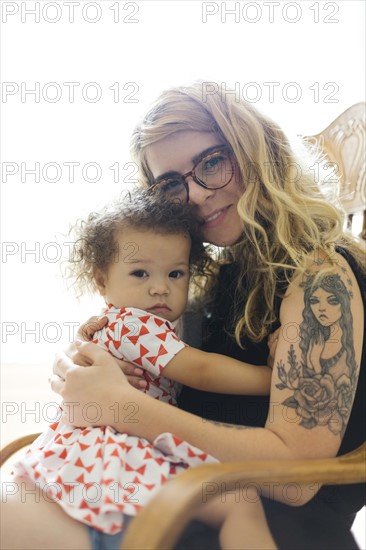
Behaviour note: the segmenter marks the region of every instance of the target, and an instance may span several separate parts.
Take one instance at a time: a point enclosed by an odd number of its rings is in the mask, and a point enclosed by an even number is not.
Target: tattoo
[[[357,379],[357,368],[353,340],[353,321],[350,305],[352,294],[343,283],[339,275],[328,275],[317,279],[312,275],[300,286],[304,287],[304,299],[303,320],[300,326],[300,338],[301,362],[297,358],[293,344],[289,349],[287,362],[290,367],[286,370],[283,360],[278,362],[277,367],[280,383],[275,386],[280,390],[289,389],[294,393],[281,403],[287,407],[294,408],[301,419],[300,425],[308,429],[322,425],[327,426],[331,432],[343,437],[351,410]],[[329,346],[337,352],[329,357]]]
[[[247,429],[251,429],[253,427],[248,426],[233,424],[222,422],[211,420],[205,420],[215,425],[223,427],[231,428],[239,430]]]

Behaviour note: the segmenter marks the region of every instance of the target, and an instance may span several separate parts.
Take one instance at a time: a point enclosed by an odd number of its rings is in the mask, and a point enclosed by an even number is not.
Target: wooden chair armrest
[[[13,441],[7,445],[1,450],[0,455],[0,467],[4,465],[7,460],[16,452],[26,446],[31,444],[41,433],[33,433],[35,434],[30,434],[19,438]]]
[[[261,483],[266,482],[286,484],[291,483],[303,484],[308,483],[337,484],[366,482],[366,442],[357,449],[343,456],[329,459],[283,461],[253,461],[207,465],[188,470],[166,484],[148,506],[139,513],[128,529],[121,548],[132,550],[154,550],[171,549],[201,503],[222,493],[235,489],[238,483]],[[4,464],[13,454],[34,441],[41,434],[35,433],[18,438],[3,448],[0,454],[0,467]]]
[[[366,442],[361,447],[343,456],[328,459],[306,460],[245,462],[213,464],[187,470],[163,486],[147,507],[140,511],[127,530],[121,549],[136,550],[151,550],[172,549],[179,537],[201,503],[226,491],[232,490],[240,483],[260,483],[267,482],[284,484],[289,483],[305,484],[312,483],[332,484],[359,483],[366,481]]]

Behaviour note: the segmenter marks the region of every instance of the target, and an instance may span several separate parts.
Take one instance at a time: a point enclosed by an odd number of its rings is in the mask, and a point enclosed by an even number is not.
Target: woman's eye
[[[177,179],[172,179],[164,181],[161,185],[161,189],[164,193],[173,194],[181,192],[184,187],[184,185],[181,180]]]
[[[138,278],[143,278],[148,276],[147,272],[143,270],[136,270],[132,272],[131,275]]]
[[[335,296],[329,296],[327,300],[330,305],[339,305],[340,303],[339,299]]]
[[[219,165],[227,160],[222,155],[218,155],[213,157],[212,157],[204,162],[204,170],[208,172],[216,170]]]

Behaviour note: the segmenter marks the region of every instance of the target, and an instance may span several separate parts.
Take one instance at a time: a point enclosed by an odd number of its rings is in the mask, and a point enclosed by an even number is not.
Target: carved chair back
[[[350,225],[354,214],[363,212],[363,226],[361,234],[362,238],[366,240],[366,166],[365,145],[366,123],[366,103],[362,102],[350,107],[335,119],[325,130],[318,134],[303,138],[308,142],[324,153],[330,164],[331,174],[335,174],[340,177],[339,198],[349,218]]]

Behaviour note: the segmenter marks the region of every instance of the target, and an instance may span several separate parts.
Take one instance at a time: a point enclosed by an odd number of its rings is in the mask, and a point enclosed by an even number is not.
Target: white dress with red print
[[[34,443],[26,455],[14,465],[14,474],[31,478],[40,488],[45,490],[48,497],[56,500],[70,516],[108,534],[113,534],[123,529],[123,514],[134,516],[141,507],[146,505],[156,490],[166,481],[187,468],[218,461],[197,448],[169,433],[160,434],[152,444],[146,439],[117,432],[112,427],[97,427],[77,428],[55,421]],[[173,327],[168,321],[136,308],[117,309],[110,305],[105,312],[109,320],[108,325],[96,333],[94,341],[116,357],[133,363],[144,369],[144,376],[148,384],[145,392],[157,399],[176,405],[175,383],[163,377],[164,368],[174,356],[186,346],[176,335]],[[111,406],[116,415],[122,414],[125,422],[138,423],[138,407],[133,402],[123,405],[115,403]],[[87,405],[84,415],[91,421],[99,416],[98,403]]]

